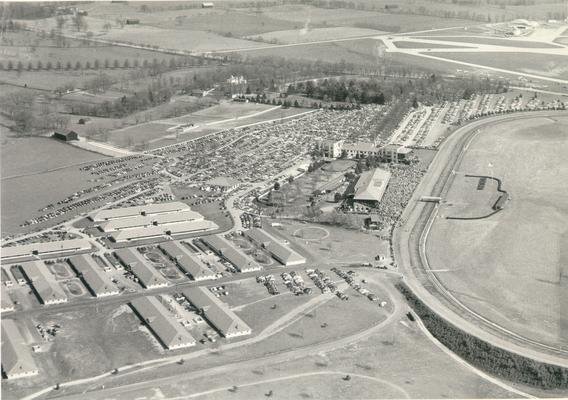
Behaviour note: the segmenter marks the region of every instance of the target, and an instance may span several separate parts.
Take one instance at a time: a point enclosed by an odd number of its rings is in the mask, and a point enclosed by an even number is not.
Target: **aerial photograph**
[[[477,399],[568,398],[568,0],[197,0],[107,1],[5,1],[0,3],[0,120],[1,396],[2,400],[64,399],[68,400]]]

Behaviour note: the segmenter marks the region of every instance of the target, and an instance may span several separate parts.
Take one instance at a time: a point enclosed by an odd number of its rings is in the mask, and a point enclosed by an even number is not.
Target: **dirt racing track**
[[[486,128],[496,123],[539,117],[567,116],[567,112],[534,112],[505,116],[494,117],[475,121],[459,129],[443,143],[403,214],[401,220],[401,225],[394,230],[393,245],[397,263],[403,274],[405,282],[416,296],[431,310],[454,326],[492,345],[505,350],[541,362],[568,368],[568,350],[524,336],[482,315],[459,300],[440,282],[429,266],[425,243],[431,227],[438,215],[439,204],[419,202],[420,196],[444,196],[452,182],[456,173],[454,167],[459,164],[470,145],[482,128]]]

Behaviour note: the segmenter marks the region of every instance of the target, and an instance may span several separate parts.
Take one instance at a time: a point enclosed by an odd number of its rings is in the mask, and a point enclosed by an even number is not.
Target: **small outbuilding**
[[[59,130],[54,132],[52,136],[52,137],[59,140],[67,142],[75,140],[78,140],[78,133],[72,130]]]

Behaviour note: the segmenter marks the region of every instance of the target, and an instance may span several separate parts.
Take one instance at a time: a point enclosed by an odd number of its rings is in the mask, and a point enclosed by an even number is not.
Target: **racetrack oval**
[[[485,128],[473,139],[459,164],[455,166],[456,173],[445,198],[447,203],[442,205],[428,235],[426,249],[429,263],[437,278],[449,292],[470,309],[503,327],[527,338],[559,348],[568,349],[568,315],[565,311],[568,304],[568,192],[568,161],[565,156],[568,152],[568,117],[551,118],[536,118],[500,122]],[[481,196],[478,187],[465,182],[465,174],[494,176],[502,179],[504,189],[510,193],[511,199],[505,203],[505,209],[489,218],[481,220],[451,220],[444,218],[458,205],[466,208],[487,207],[488,196]]]

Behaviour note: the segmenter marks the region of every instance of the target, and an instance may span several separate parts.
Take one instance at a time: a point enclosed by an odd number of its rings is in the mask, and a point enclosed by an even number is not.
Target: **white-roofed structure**
[[[114,242],[120,243],[138,240],[155,239],[159,238],[166,239],[170,237],[182,236],[182,235],[200,232],[204,232],[218,229],[218,226],[214,222],[206,220],[195,220],[193,221],[186,221],[174,223],[156,225],[152,225],[145,227],[129,229],[122,229],[110,232],[110,236]]]
[[[121,263],[133,273],[144,287],[148,289],[163,287],[167,286],[168,282],[158,271],[148,264],[147,260],[137,251],[135,249],[127,248],[116,250],[115,254]]]
[[[4,289],[0,290],[1,303],[1,307],[0,311],[3,312],[7,312],[14,311],[15,309],[14,303],[10,297],[7,289]]]
[[[73,256],[68,260],[70,264],[82,279],[91,292],[96,297],[104,297],[114,295],[118,295],[119,291],[116,285],[111,280],[107,274],[96,262],[91,256],[85,255]]]
[[[7,379],[13,379],[32,376],[39,374],[39,370],[23,337],[14,320],[8,319],[2,320],[2,335],[1,358],[2,369]]]
[[[115,219],[103,222],[99,224],[100,229],[106,232],[110,232],[125,229],[129,229],[146,227],[165,224],[170,224],[197,221],[203,221],[204,217],[200,213],[190,210],[184,210],[179,212],[162,214],[141,216]]]
[[[238,180],[228,177],[220,176],[222,177],[217,177],[207,181],[205,184],[213,189],[218,190],[224,192],[229,192],[235,189],[239,186],[240,182]]]
[[[218,255],[232,264],[235,268],[241,272],[247,272],[258,271],[263,268],[239,249],[235,247],[223,237],[216,235],[211,235],[201,238],[201,239],[206,245]]]
[[[28,280],[32,285],[41,302],[46,305],[65,303],[68,301],[68,297],[63,289],[56,280],[54,276],[43,262],[37,261],[32,261],[30,262],[22,263],[21,266]]]
[[[148,327],[166,349],[172,350],[194,346],[196,342],[189,332],[179,323],[168,309],[155,297],[151,296],[147,297],[142,297],[132,300],[131,305],[141,319]]]
[[[302,256],[287,246],[275,237],[264,230],[255,228],[244,231],[245,236],[254,243],[267,250],[272,256],[272,257],[285,266],[290,266],[304,264],[307,260]]]
[[[391,174],[390,172],[376,167],[375,169],[367,171],[361,174],[354,188],[353,201],[353,207],[356,212],[366,212],[373,208],[377,207],[382,198],[390,180]]]
[[[216,273],[210,269],[197,257],[189,252],[181,243],[173,241],[170,241],[159,244],[158,246],[162,251],[168,255],[171,259],[175,261],[179,268],[183,270],[185,273],[190,275],[193,280],[198,281],[212,279],[216,279]]]
[[[2,261],[8,261],[22,258],[41,257],[47,258],[74,253],[90,250],[92,247],[90,242],[85,239],[73,239],[71,240],[33,243],[19,246],[2,247],[0,250]]]
[[[183,295],[187,298],[194,307],[200,311],[208,322],[223,336],[227,338],[248,335],[252,333],[251,328],[240,318],[224,303],[217,298],[205,287],[192,287],[183,291]]]
[[[169,202],[167,203],[163,203],[149,204],[140,206],[126,207],[103,210],[97,212],[90,215],[91,219],[96,222],[101,222],[116,219],[151,215],[155,215],[169,213],[173,213],[186,210],[190,210],[190,207],[186,204],[182,202]]]

